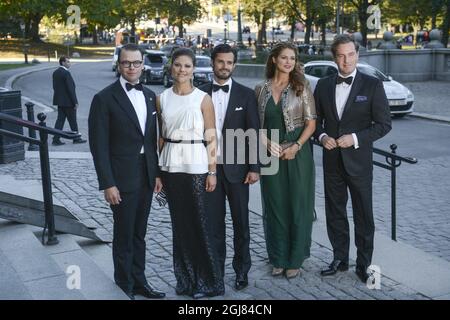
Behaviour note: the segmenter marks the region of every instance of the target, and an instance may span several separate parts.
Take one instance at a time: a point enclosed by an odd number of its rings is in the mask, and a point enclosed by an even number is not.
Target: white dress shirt
[[[352,83],[350,85],[345,82],[339,83],[341,84],[336,84],[335,97],[337,113],[340,120],[341,119],[346,104],[357,72],[357,68],[349,75],[345,77],[339,73],[338,76],[344,78],[353,77]],[[354,141],[354,148],[357,149],[359,148],[358,140],[356,134],[352,132],[352,136]],[[323,137],[328,134],[324,133],[319,137],[320,142]]]
[[[231,91],[232,83],[231,77],[226,83],[222,84],[217,83],[214,79],[212,84],[221,85],[229,85],[229,91],[225,93],[222,89],[215,92],[212,92],[212,99],[214,107],[216,123],[217,145],[217,155],[221,155],[222,132],[228,105]]]
[[[145,134],[145,130],[147,117],[147,108],[145,98],[143,91],[140,91],[133,88],[129,92],[126,88],[126,83],[129,82],[121,76],[120,79],[120,83],[123,89],[127,95],[136,113],[143,136]],[[144,147],[142,145],[140,153],[143,154],[144,152]]]

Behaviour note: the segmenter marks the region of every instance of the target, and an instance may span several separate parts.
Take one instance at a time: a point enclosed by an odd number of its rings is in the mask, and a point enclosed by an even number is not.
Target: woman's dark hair
[[[289,77],[289,81],[291,85],[293,91],[299,96],[303,93],[303,88],[304,90],[306,80],[304,74],[302,67],[299,61],[297,48],[293,44],[289,42],[280,42],[275,45],[272,49],[266,63],[266,78],[271,79],[275,76],[276,66],[277,65],[273,62],[273,58],[277,58],[283,50],[288,49],[292,50],[295,54],[295,64],[294,69],[290,72]]]
[[[190,57],[193,63],[193,66],[195,66],[196,62],[196,58],[194,53],[191,49],[187,48],[177,48],[173,53],[171,57],[171,65],[178,57],[182,56],[186,56]]]

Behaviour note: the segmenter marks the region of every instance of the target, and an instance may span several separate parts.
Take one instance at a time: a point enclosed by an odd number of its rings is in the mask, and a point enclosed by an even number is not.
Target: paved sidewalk
[[[231,265],[232,239],[231,221],[228,221],[227,239],[228,249],[228,257],[226,267],[226,293],[223,299],[382,299],[428,299],[428,296],[388,276],[382,276],[380,290],[370,290],[358,280],[353,271],[355,260],[351,261],[351,270],[334,277],[322,278],[318,272],[332,259],[332,251],[322,242],[315,239],[326,239],[322,217],[314,226],[314,239],[311,250],[311,257],[305,261],[301,276],[292,280],[271,277],[265,246],[261,214],[258,202],[259,187],[255,185],[252,189],[251,222],[251,248],[253,264],[250,274],[250,286],[239,293],[232,288],[234,280],[234,272]],[[95,224],[104,232],[112,233],[112,216],[109,208],[103,199],[103,195],[97,189],[97,182],[92,160],[85,156],[73,159],[52,159],[51,163],[54,189],[54,196],[73,211],[80,218]],[[150,282],[168,293],[168,299],[184,299],[187,297],[177,297],[174,292],[175,280],[172,269],[171,254],[172,250],[170,216],[167,209],[154,207],[150,215],[147,240],[148,242],[147,269]],[[39,162],[38,158],[28,158],[24,161],[0,166],[0,175],[11,175],[20,180],[40,180]]]

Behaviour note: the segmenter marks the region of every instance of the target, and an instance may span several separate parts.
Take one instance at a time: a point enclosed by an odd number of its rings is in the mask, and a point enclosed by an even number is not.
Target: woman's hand
[[[208,175],[206,179],[206,191],[209,192],[213,192],[215,190],[217,182],[217,177],[212,175]]]
[[[279,144],[269,140],[267,142],[267,148],[272,156],[279,158],[283,155],[282,154],[283,151],[280,145]]]
[[[300,149],[301,148],[297,145],[299,144],[293,144],[293,145],[287,148],[282,152],[281,157],[282,160],[293,160]]]

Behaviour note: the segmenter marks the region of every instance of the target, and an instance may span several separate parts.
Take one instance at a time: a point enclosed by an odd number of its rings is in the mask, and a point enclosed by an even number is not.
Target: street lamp
[[[237,2],[238,8],[237,14],[238,16],[238,33],[237,44],[240,48],[243,44],[242,37],[242,28],[241,15],[241,11],[240,0],[238,0],[238,4]]]
[[[20,24],[21,32],[22,30],[23,40],[23,50],[25,62],[25,64],[28,64],[28,45],[26,44],[25,33],[25,26],[26,26],[24,22],[22,21]]]

